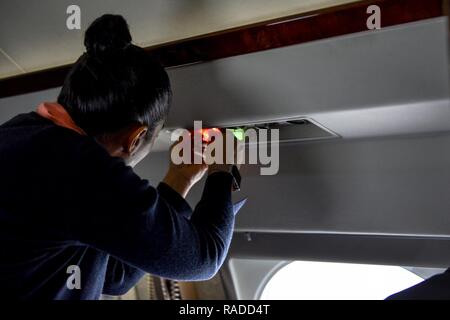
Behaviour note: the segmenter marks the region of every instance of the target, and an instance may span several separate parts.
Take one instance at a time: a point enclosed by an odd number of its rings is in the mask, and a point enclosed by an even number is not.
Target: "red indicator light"
[[[202,140],[206,142],[209,142],[210,137],[209,134],[208,130],[202,130]]]
[[[205,129],[198,129],[197,131],[193,131],[191,132],[195,134],[193,135],[200,135],[202,142],[207,143],[211,142],[213,134],[213,132],[219,133],[222,131],[218,128],[209,128]],[[192,135],[191,133],[190,131],[190,135]]]
[[[209,129],[202,129],[201,128],[200,133],[202,137],[202,141],[207,142],[211,142],[211,131],[216,132],[220,132],[220,129],[216,128],[211,128]]]

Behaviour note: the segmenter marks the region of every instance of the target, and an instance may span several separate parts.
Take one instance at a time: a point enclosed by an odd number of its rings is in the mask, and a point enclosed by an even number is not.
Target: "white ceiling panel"
[[[433,117],[431,128],[439,122],[439,130],[450,127],[450,108],[446,104],[450,95],[449,90],[447,40],[447,21],[444,17],[402,25],[373,32],[366,32],[249,54],[171,69],[170,73],[174,94],[173,107],[167,126],[189,126],[195,120],[201,119],[211,125],[233,125],[250,122],[280,119],[289,117],[310,116],[319,119],[325,114],[331,115],[337,112],[342,115],[343,111],[362,110],[372,110],[371,116],[385,122],[386,118],[393,117],[398,121],[403,116],[407,115],[412,125],[422,120],[421,128],[429,128],[425,119]],[[364,119],[355,113],[347,112],[345,116],[353,116],[360,121]],[[375,130],[381,133],[390,131],[386,125]],[[339,128],[356,125],[340,118],[344,123]],[[390,124],[390,129],[401,128]],[[334,130],[334,125],[330,123],[329,129]],[[415,110],[410,115],[406,110]],[[393,108],[400,108],[392,114]],[[355,134],[347,131],[350,137]],[[331,118],[326,118],[327,124]]]
[[[0,75],[6,76],[5,77],[14,75],[20,73],[22,73],[22,70],[11,61],[8,56],[7,53],[0,48]]]
[[[26,71],[32,71],[73,62],[83,51],[82,43],[84,30],[96,18],[105,13],[116,13],[124,15],[130,25],[135,43],[146,46],[213,32],[251,23],[351,2],[356,0],[229,0],[225,1],[209,0],[151,0],[132,0],[128,1],[118,0],[2,0],[0,4],[0,48],[4,48]],[[66,28],[66,8],[72,4],[80,5],[81,11],[82,29],[71,31]],[[12,73],[1,69],[0,78],[8,76]]]

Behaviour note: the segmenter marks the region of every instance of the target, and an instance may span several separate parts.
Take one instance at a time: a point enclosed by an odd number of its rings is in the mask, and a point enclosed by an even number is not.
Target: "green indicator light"
[[[236,128],[238,129],[231,129],[233,133],[237,140],[241,141],[244,140],[244,129],[240,128]]]

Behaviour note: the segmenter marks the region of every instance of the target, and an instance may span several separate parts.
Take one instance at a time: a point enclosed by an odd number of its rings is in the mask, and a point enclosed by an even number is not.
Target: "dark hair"
[[[107,14],[95,20],[86,31],[84,43],[87,51],[77,61],[68,74],[58,98],[58,103],[64,106],[75,122],[80,127],[88,134],[94,136],[113,132],[135,122],[148,125],[150,137],[156,125],[166,118],[170,106],[171,94],[170,82],[167,73],[159,63],[150,58],[143,48],[131,44],[132,40],[126,20],[122,16]]]

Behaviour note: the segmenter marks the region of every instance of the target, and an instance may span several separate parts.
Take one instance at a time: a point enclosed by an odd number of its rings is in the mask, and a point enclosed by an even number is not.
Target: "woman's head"
[[[171,99],[171,90],[168,75],[161,65],[149,57],[145,50],[132,44],[132,40],[127,23],[121,15],[104,15],[93,22],[85,33],[85,42],[86,52],[76,62],[66,79],[58,98],[58,103],[64,106],[75,122],[80,127],[89,135],[95,137],[111,154],[125,158],[129,164],[133,164],[138,161],[150,150],[151,145],[163,123],[168,113]]]

